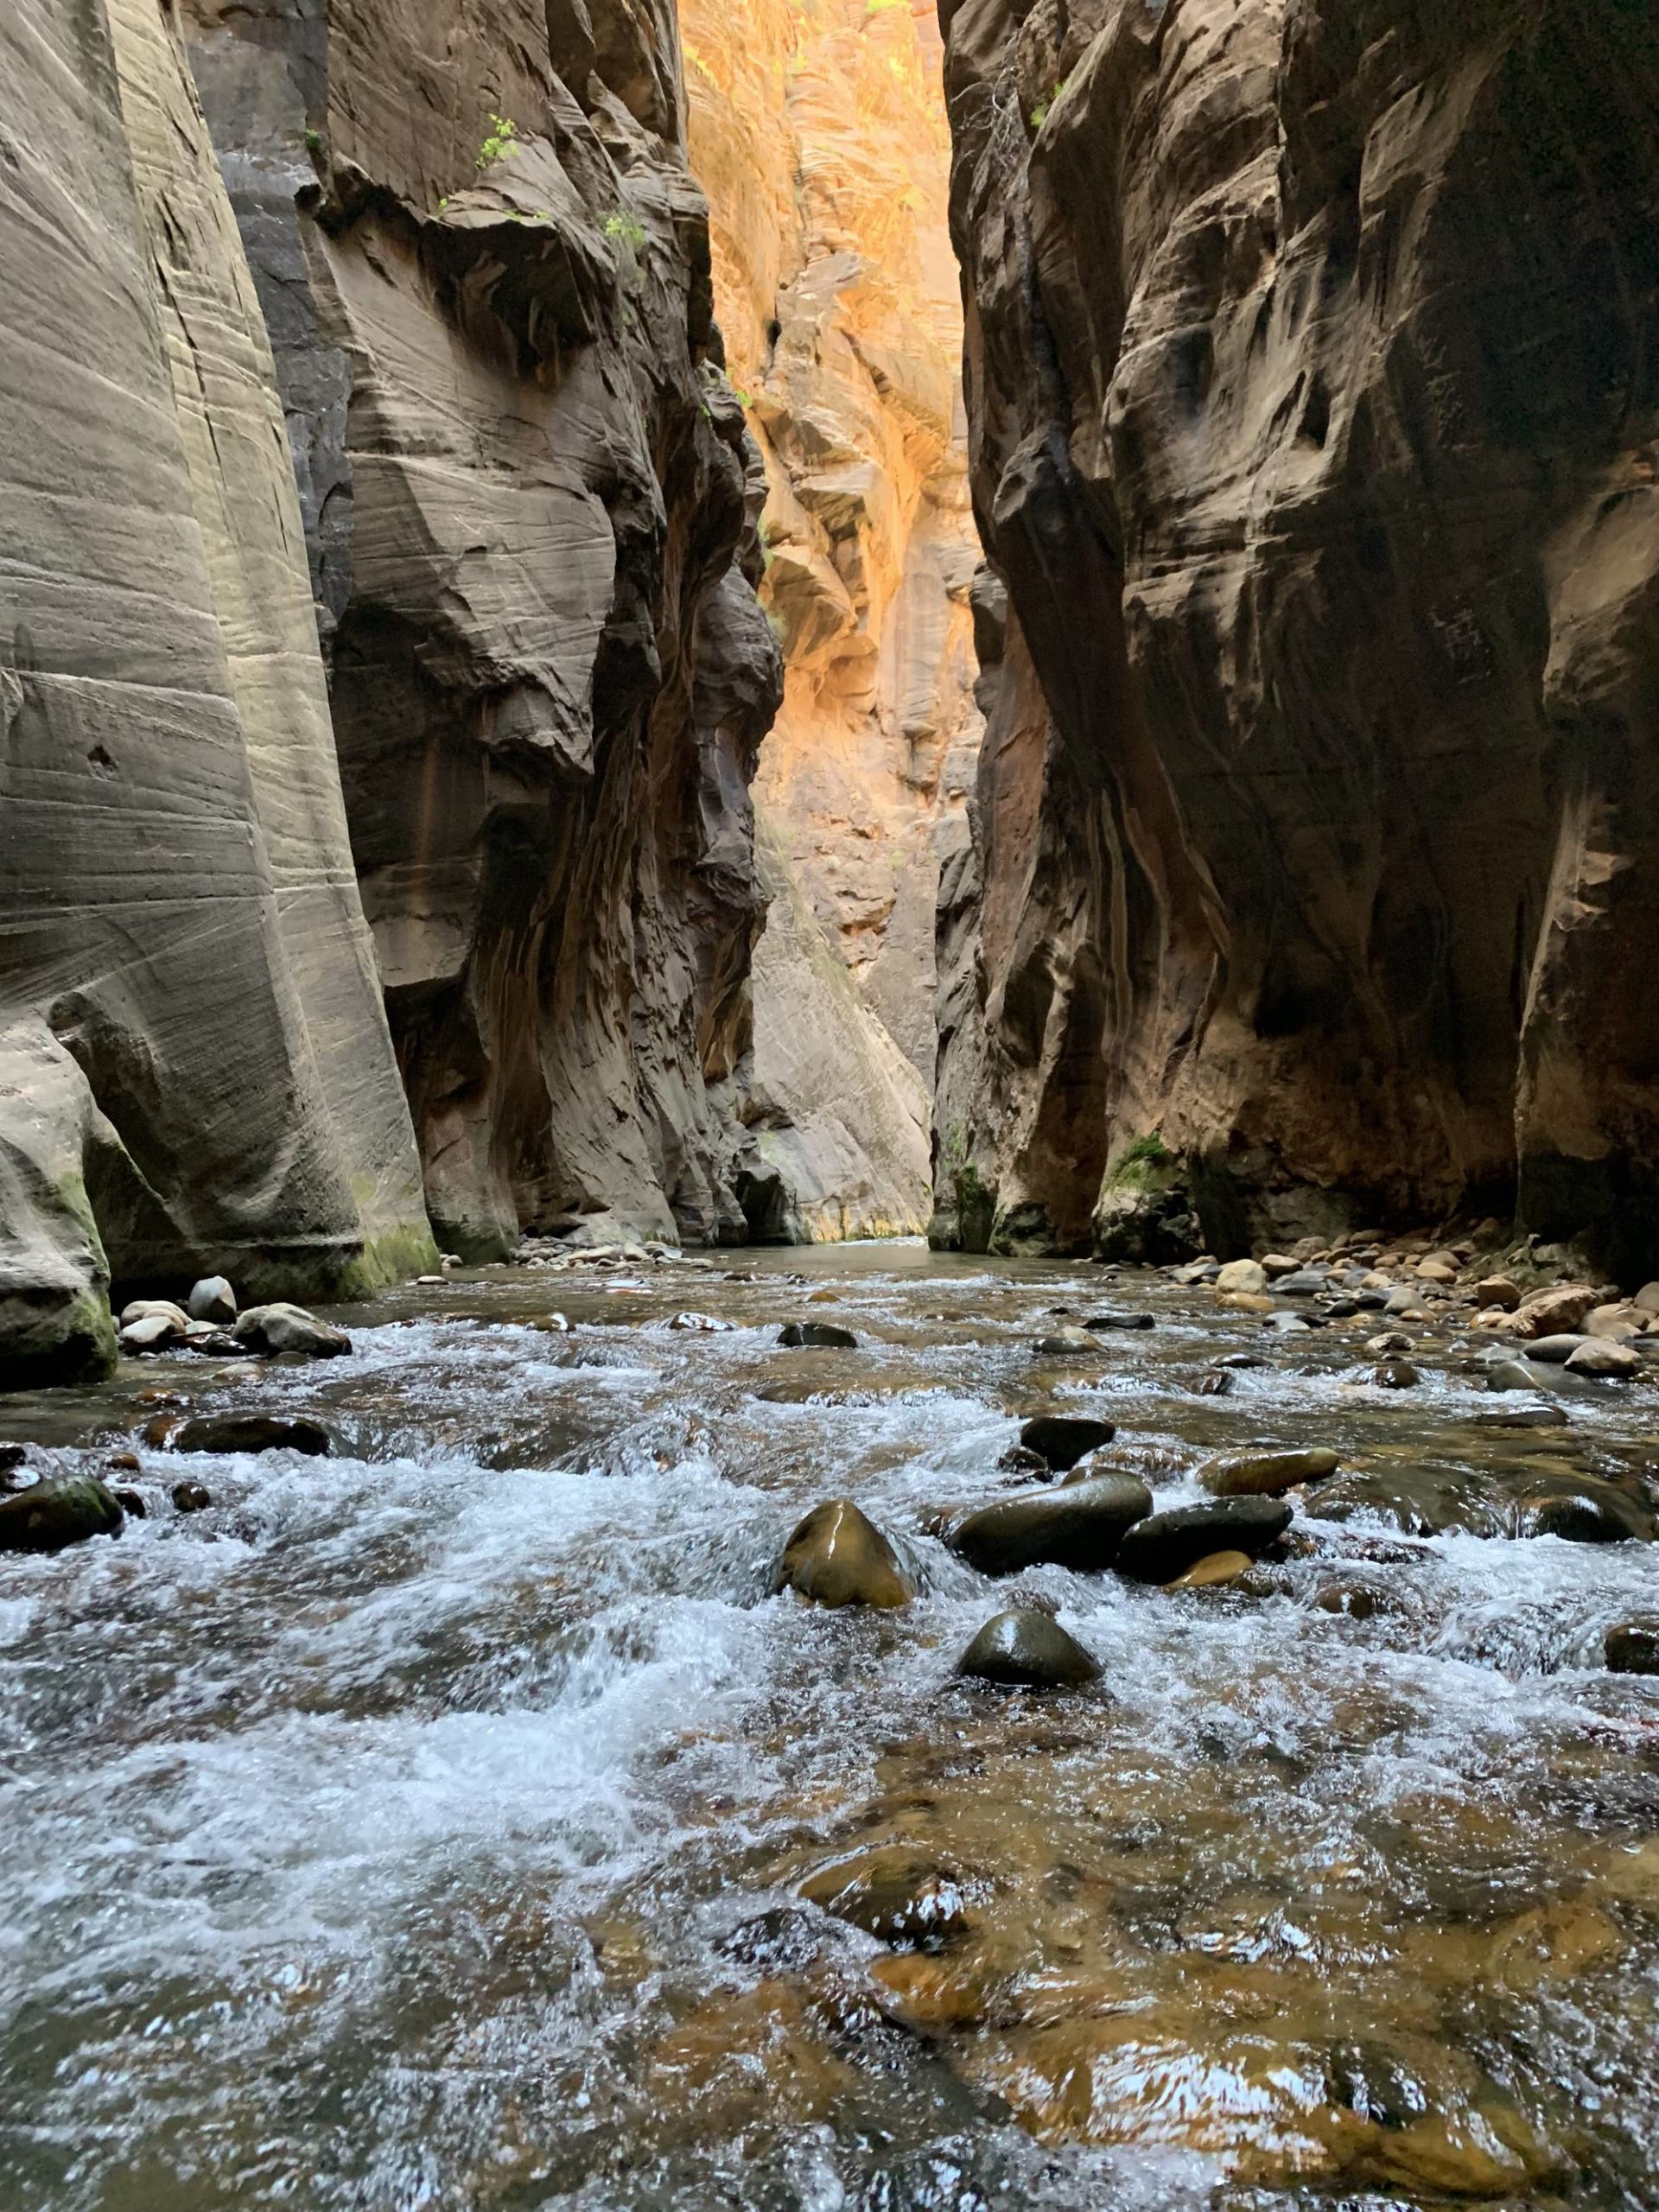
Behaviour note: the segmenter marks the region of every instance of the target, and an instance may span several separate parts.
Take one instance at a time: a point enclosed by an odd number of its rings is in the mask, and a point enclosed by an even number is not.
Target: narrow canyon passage
[[[1615,0],[0,0],[0,2212],[1659,2212],[1659,1018],[1647,975],[1659,913],[1659,4]]]
[[[218,2207],[928,2208],[1490,2204],[1621,2208],[1653,2202],[1659,1719],[1649,1684],[1603,1669],[1603,1633],[1652,1597],[1651,1548],[1516,1538],[1548,1496],[1593,1491],[1627,1501],[1659,1444],[1594,1382],[1560,1381],[1555,1427],[1434,1345],[1415,1389],[1387,1388],[1342,1323],[1264,1354],[1259,1321],[1166,1281],[866,1246],[702,1271],[646,1261],[457,1280],[346,1312],[353,1357],[264,1377],[258,1404],[327,1427],[337,1457],[135,1451],[148,1516],[111,1543],[5,1567],[3,2163],[10,2201],[67,2212],[206,2212]],[[1043,1563],[998,1585],[927,1529],[1030,1483],[996,1465],[1029,1414],[1116,1423],[1109,1459],[1143,1472],[1160,1511],[1203,1497],[1193,1468],[1218,1452],[1328,1446],[1339,1471],[1300,1497],[1288,1552],[1228,1587],[1175,1592]],[[844,1493],[886,1529],[918,1595],[899,1611],[824,1611],[772,1588],[785,1537],[809,1506]],[[176,1357],[98,1393],[53,1395],[14,1408],[88,1471],[108,1454],[67,1440],[247,1407],[247,1382]],[[1016,1601],[1051,1608],[1102,1666],[1098,1684],[1047,1700],[977,1688],[952,1671],[987,1613]],[[1033,1349],[1107,1300],[1156,1325],[1096,1334],[1090,1354]],[[849,1329],[853,1347],[782,1348],[788,1318]],[[167,1501],[182,1466],[213,1497],[188,1516]]]

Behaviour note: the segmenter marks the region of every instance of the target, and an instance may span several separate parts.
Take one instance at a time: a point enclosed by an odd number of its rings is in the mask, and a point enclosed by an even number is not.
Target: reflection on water
[[[3,2202],[53,2212],[449,2208],[1052,2208],[1659,2205],[1659,1685],[1601,1668],[1605,1630],[1659,1608],[1659,1552],[1513,1536],[1541,1492],[1605,1484],[1645,1512],[1659,1421],[1648,1395],[1564,1383],[1565,1429],[1497,1429],[1449,1336],[1419,1332],[1419,1388],[1376,1387],[1357,1325],[1282,1342],[1153,1278],[1131,1288],[1160,1323],[1073,1362],[1033,1356],[1055,1306],[1088,1313],[1098,1272],[861,1248],[600,1282],[503,1274],[407,1293],[353,1313],[354,1359],[258,1373],[155,1362],[102,1393],[12,1402],[8,1426],[95,1470],[131,1441],[167,1386],[202,1410],[253,1405],[321,1414],[346,1455],[195,1459],[214,1506],[186,1518],[166,1503],[180,1461],[137,1446],[150,1518],[58,1559],[0,1560]],[[1198,1495],[1186,1469],[1217,1448],[1329,1443],[1345,1471],[1300,1510],[1289,1555],[1230,1588],[1174,1595],[1043,1567],[1019,1578],[1103,1664],[1099,1688],[1044,1701],[967,1690],[951,1674],[963,1644],[1005,1596],[923,1532],[939,1506],[1007,1492],[997,1463],[1025,1414],[1056,1406],[1115,1419],[1167,1505]],[[808,1504],[845,1493],[890,1533],[922,1591],[903,1612],[832,1616],[769,1592],[778,1552]],[[856,1329],[858,1351],[779,1351],[777,1322],[816,1315]],[[1224,1396],[1198,1389],[1218,1354],[1264,1349]],[[727,1333],[671,1329],[688,1306],[738,1325]],[[531,1325],[556,1303],[570,1334]]]

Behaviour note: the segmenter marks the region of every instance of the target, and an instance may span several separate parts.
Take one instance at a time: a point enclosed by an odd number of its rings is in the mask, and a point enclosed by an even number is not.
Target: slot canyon
[[[1659,917],[1659,25],[1647,0],[3,0],[0,10],[0,2201],[47,2212],[1659,2212],[1659,1036],[1640,949]]]

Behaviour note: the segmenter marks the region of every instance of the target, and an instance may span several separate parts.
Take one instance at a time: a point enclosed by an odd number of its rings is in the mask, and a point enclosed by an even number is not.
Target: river
[[[1603,1632],[1659,1605],[1659,1551],[1506,1535],[1521,1497],[1588,1474],[1642,1496],[1659,1455],[1652,1390],[1566,1386],[1564,1429],[1500,1432],[1452,1329],[1420,1330],[1416,1388],[1378,1388],[1360,1322],[1284,1338],[1158,1277],[946,1257],[903,1245],[732,1255],[707,1270],[480,1271],[348,1311],[352,1358],[261,1370],[156,1359],[99,1390],[11,1401],[4,1426],[92,1469],[136,1447],[149,1517],[55,1558],[0,1560],[1,2204],[41,2212],[974,2212],[974,2208],[1573,2207],[1659,2206],[1659,1682],[1605,1670]],[[1187,1470],[1206,1451],[1319,1443],[1432,1507],[1438,1534],[1301,1501],[1288,1556],[1230,1588],[1176,1594],[1041,1567],[1019,1578],[1103,1663],[1099,1688],[1046,1699],[969,1688],[952,1669],[1002,1593],[924,1531],[937,1508],[1009,1491],[997,1459],[1042,1407],[1103,1411],[1154,1468],[1160,1506],[1198,1496]],[[921,1590],[902,1611],[827,1613],[771,1586],[785,1537],[810,1504],[846,1494],[891,1535]],[[896,1949],[803,1898],[813,1874],[881,1853],[952,1885],[962,1923],[939,1948]],[[180,1459],[133,1440],[157,1392],[319,1414],[339,1454]],[[1078,1360],[1033,1351],[1057,1307],[1086,1317],[1109,1299],[1157,1316]],[[857,1350],[781,1351],[778,1324],[816,1317],[852,1327]],[[1220,1356],[1261,1353],[1222,1396],[1196,1388]],[[212,1509],[186,1516],[166,1502],[181,1471],[207,1484]],[[735,1325],[676,1331],[682,1308]]]

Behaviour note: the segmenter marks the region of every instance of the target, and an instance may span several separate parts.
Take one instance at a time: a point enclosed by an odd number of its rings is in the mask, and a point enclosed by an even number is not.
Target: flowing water
[[[1,1560],[0,2205],[54,2212],[569,2208],[931,2208],[1659,2207],[1659,1683],[1604,1670],[1602,1633],[1659,1604],[1659,1551],[1510,1537],[1519,1497],[1590,1475],[1642,1496],[1659,1452],[1655,1397],[1589,1384],[1566,1396],[1566,1429],[1503,1432],[1441,1330],[1414,1390],[1374,1387],[1358,1323],[1283,1341],[1154,1277],[1116,1283],[1160,1323],[1070,1362],[1033,1354],[1051,1308],[1096,1309],[1100,1270],[950,1260],[895,1246],[741,1258],[703,1274],[480,1274],[352,1312],[352,1359],[257,1371],[155,1361],[102,1392],[14,1402],[7,1427],[99,1469],[175,1386],[194,1406],[303,1408],[333,1424],[340,1456],[180,1459],[138,1446],[149,1518],[54,1559]],[[1231,1589],[1173,1594],[1041,1567],[1020,1578],[1103,1663],[1102,1687],[1049,1700],[972,1690],[952,1677],[957,1655],[1003,1595],[924,1532],[933,1508],[1007,1491],[998,1462],[1023,1414],[1049,1406],[1104,1411],[1154,1467],[1160,1505],[1198,1495],[1185,1468],[1217,1447],[1328,1442],[1450,1530],[1429,1536],[1304,1500],[1288,1557]],[[893,1535],[922,1590],[905,1611],[826,1614],[771,1588],[785,1537],[810,1503],[845,1493]],[[880,1942],[802,1895],[828,1866],[944,1883],[957,1916],[918,1948]],[[778,1322],[843,1320],[857,1351],[780,1351]],[[1264,1351],[1224,1397],[1195,1388],[1219,1354]],[[209,1486],[211,1510],[176,1514],[167,1489],[186,1470]],[[719,1334],[670,1328],[683,1306],[736,1324]]]

